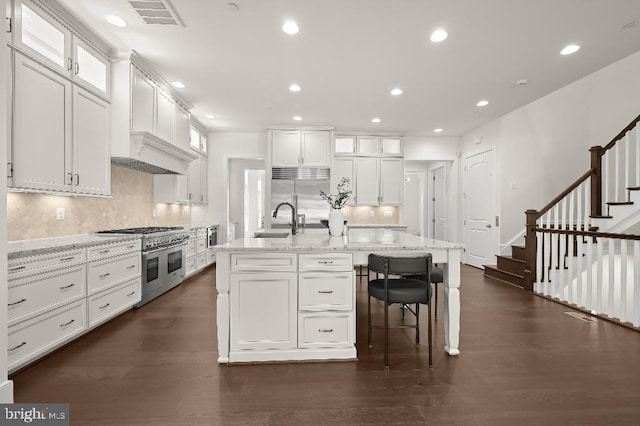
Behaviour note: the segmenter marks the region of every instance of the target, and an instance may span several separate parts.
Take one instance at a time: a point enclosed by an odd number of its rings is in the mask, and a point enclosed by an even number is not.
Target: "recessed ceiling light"
[[[443,29],[436,29],[431,35],[430,40],[435,43],[438,43],[443,41],[448,37],[448,33]]]
[[[528,80],[526,79],[522,79],[515,82],[515,86],[526,86],[528,84]]]
[[[380,123],[381,121],[381,119],[376,117],[377,118],[374,118],[370,121],[373,123]]]
[[[489,104],[490,103],[486,100],[482,100],[476,103],[478,104],[475,104],[479,107],[483,107]]]
[[[239,6],[235,3],[231,2],[226,4],[227,8],[227,9],[232,12],[236,12],[239,10]]]
[[[215,115],[211,114],[206,114],[205,117],[209,119],[215,119],[216,117]]]
[[[179,88],[184,88],[185,86],[185,84],[179,81],[175,81],[171,83],[174,87]]]
[[[126,21],[122,18],[116,15],[108,15],[105,17],[108,22],[115,26],[120,27],[126,27],[127,25]]]
[[[302,89],[301,88],[300,86],[296,84],[293,84],[289,86],[289,90],[293,92],[298,92]]]
[[[297,24],[293,21],[286,21],[282,28],[282,29],[286,34],[293,35],[298,33],[299,32],[299,28]]]
[[[438,128],[434,129],[435,134],[436,133],[440,133],[443,132],[443,129],[441,128]]]
[[[398,88],[393,88],[390,93],[394,96],[398,96],[402,94],[403,93],[402,89]]]
[[[562,55],[568,55],[572,54],[576,52],[580,49],[580,46],[575,44],[570,44],[562,49],[560,53]]]
[[[302,119],[302,117],[300,116],[295,116],[294,115],[293,120],[297,121],[301,121]]]

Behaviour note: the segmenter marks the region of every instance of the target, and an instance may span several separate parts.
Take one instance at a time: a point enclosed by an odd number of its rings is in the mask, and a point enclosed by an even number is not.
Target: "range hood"
[[[185,151],[165,141],[150,133],[142,131],[131,131],[127,149],[118,151],[119,155],[111,157],[111,163],[115,165],[151,174],[187,174],[189,163],[197,158],[197,155]]]
[[[326,180],[330,178],[330,169],[327,167],[272,167],[272,179],[301,180]]]

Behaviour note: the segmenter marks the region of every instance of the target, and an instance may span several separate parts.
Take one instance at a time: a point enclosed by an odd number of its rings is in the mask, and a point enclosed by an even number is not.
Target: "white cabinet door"
[[[331,169],[330,178],[330,185],[331,191],[335,191],[338,183],[340,182],[343,177],[347,177],[350,181],[350,187],[353,192],[351,198],[347,201],[347,205],[351,205],[355,204],[355,190],[356,186],[355,179],[355,158],[335,158]]]
[[[110,62],[88,44],[74,36],[72,46],[74,60],[72,74],[74,82],[78,82],[90,90],[100,95],[109,97],[110,93]]]
[[[190,202],[195,203],[199,203],[201,191],[201,175],[200,168],[201,164],[199,158],[192,161],[189,165],[187,176],[188,180],[188,190],[189,194],[188,198]]]
[[[380,161],[380,183],[381,193],[380,204],[387,205],[402,205],[403,183],[403,168],[402,159],[394,158],[382,158]]]
[[[380,160],[377,158],[360,157],[356,159],[356,198],[355,202],[360,205],[379,205]]]
[[[334,146],[334,155],[338,156],[345,155],[356,155],[356,136],[349,136],[339,135],[335,137]]]
[[[173,144],[175,139],[174,137],[175,107],[175,102],[169,93],[159,88],[156,89],[157,96],[156,103],[157,101],[156,136],[168,142]]]
[[[13,173],[13,185],[18,188],[63,191],[71,191],[71,107],[72,85],[70,81],[23,55],[15,52],[12,151]]]
[[[357,136],[357,155],[369,155],[376,156],[380,155],[381,151],[380,146],[380,138],[372,136]]]
[[[329,167],[330,163],[331,140],[329,131],[301,131],[301,163],[306,166],[322,166]]]
[[[297,347],[297,272],[283,273],[231,274],[230,291],[230,317],[231,328],[230,343],[232,351],[248,349],[291,349]]]
[[[190,203],[188,188],[188,177],[184,175],[155,174],[153,177],[154,199],[154,203]]]
[[[132,111],[131,126],[132,130],[149,132],[153,134],[154,124],[155,98],[155,91],[156,87],[155,83],[148,78],[138,69],[134,67],[132,69]]]
[[[73,157],[74,191],[82,194],[110,195],[110,105],[91,93],[78,87],[74,87],[73,94]]]
[[[208,163],[207,158],[201,157],[197,160],[194,161],[200,161],[200,200],[201,204],[208,204]]]
[[[191,130],[190,121],[190,116],[188,111],[176,102],[175,119],[175,145],[187,152],[189,151],[190,143],[190,134]]]
[[[395,137],[396,138],[390,137],[382,137],[381,140],[381,154],[391,156],[402,156],[403,153],[402,148],[402,139]]]
[[[299,166],[301,157],[300,146],[301,135],[299,131],[295,131],[273,130],[272,137],[272,166]]]

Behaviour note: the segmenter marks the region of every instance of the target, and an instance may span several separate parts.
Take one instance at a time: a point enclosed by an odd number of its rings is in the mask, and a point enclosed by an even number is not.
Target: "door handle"
[[[486,227],[488,228],[492,228],[492,225],[491,224],[487,224]]]

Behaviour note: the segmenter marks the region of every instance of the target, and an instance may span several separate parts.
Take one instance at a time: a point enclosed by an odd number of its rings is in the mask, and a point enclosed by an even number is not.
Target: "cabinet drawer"
[[[201,253],[205,251],[207,247],[206,240],[206,238],[200,237],[198,237],[196,241],[196,251],[197,253]]]
[[[259,254],[233,254],[231,257],[231,268],[232,272],[247,271],[297,271],[297,261],[295,253],[261,253]]]
[[[207,259],[206,254],[207,253],[203,253],[196,256],[196,269],[199,270],[207,266],[206,259]]]
[[[90,261],[99,260],[128,253],[141,252],[141,239],[129,241],[105,244],[97,246],[91,247],[88,250],[88,260]]]
[[[140,266],[141,258],[140,254],[136,252],[135,254],[122,256],[110,259],[106,261],[93,263],[88,264],[88,270],[87,274],[88,280],[88,294],[90,295],[124,280],[133,277],[141,275],[141,268]]]
[[[185,275],[189,275],[196,271],[196,258],[197,257],[193,256],[186,259],[186,270]]]
[[[8,270],[9,278],[24,276],[47,268],[66,267],[77,264],[84,263],[86,256],[86,251],[83,249],[60,251],[34,256],[22,257],[8,260]]]
[[[8,319],[10,324],[19,321],[28,315],[36,314],[71,302],[86,295],[85,274],[85,264],[73,267],[50,271],[42,274],[33,275],[8,281]]]
[[[352,255],[349,253],[324,253],[320,254],[299,254],[300,271],[353,271]]]
[[[196,243],[195,239],[189,239],[187,243],[186,250],[186,255],[187,257],[195,254],[196,252]]]
[[[8,328],[8,343],[7,347],[8,357],[8,367],[10,371],[14,370],[20,367],[80,334],[86,329],[86,298],[71,304],[63,306],[28,320],[14,325]]]
[[[215,251],[213,248],[209,248],[207,251],[207,264],[211,264],[215,262],[216,258],[215,255]]]
[[[352,310],[354,289],[353,285],[354,279],[354,272],[306,272],[299,275],[299,310]]]
[[[353,313],[300,313],[298,319],[298,347],[303,348],[334,347],[351,346],[355,343],[354,334]]]
[[[89,298],[89,328],[93,327],[111,318],[128,309],[141,300],[141,282],[139,277],[104,291]]]

